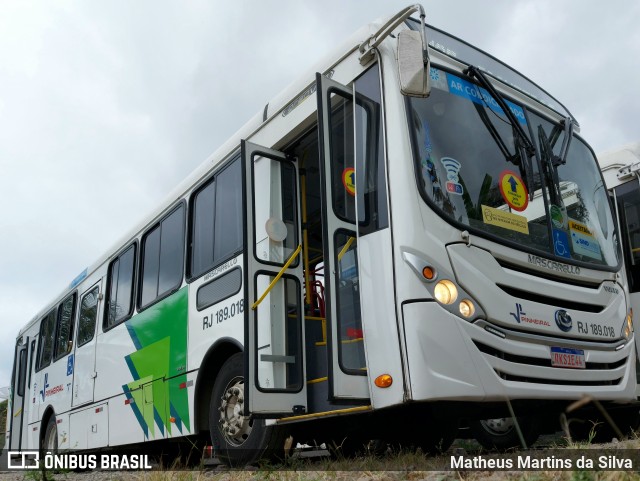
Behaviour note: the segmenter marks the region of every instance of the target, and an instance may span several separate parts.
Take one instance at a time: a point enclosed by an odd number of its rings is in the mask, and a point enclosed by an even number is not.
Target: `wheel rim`
[[[509,433],[514,427],[514,423],[512,418],[497,418],[493,419],[481,420],[480,423],[485,430],[493,435],[505,435]]]
[[[228,443],[235,446],[241,446],[248,438],[252,429],[253,421],[250,417],[244,416],[244,381],[242,377],[236,377],[228,382],[223,393],[218,410],[220,414],[219,425],[220,432]]]

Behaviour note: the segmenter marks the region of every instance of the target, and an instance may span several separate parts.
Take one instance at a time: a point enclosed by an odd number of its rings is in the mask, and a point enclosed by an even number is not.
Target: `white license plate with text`
[[[551,347],[551,363],[553,367],[557,367],[581,369],[585,369],[586,365],[584,352],[583,350],[559,347]]]

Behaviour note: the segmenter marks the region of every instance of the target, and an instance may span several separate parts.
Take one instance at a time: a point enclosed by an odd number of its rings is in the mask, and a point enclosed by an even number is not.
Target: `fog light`
[[[434,289],[434,295],[436,299],[439,302],[446,305],[452,304],[456,300],[458,295],[456,286],[452,282],[448,280],[440,280],[436,285]]]
[[[475,312],[475,308],[473,304],[470,300],[466,299],[460,302],[459,307],[460,314],[464,317],[467,318],[471,317]]]

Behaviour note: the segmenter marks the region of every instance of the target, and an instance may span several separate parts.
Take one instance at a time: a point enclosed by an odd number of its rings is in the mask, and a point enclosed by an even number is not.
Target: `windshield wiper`
[[[570,117],[566,117],[562,124],[557,124],[553,129],[548,139],[542,125],[538,125],[538,135],[541,151],[541,155],[547,179],[547,183],[550,193],[551,203],[559,206],[563,206],[562,196],[560,190],[560,182],[558,174],[558,167],[566,164],[567,157],[573,134],[573,121]],[[559,138],[562,129],[564,136],[563,141],[559,154],[554,154],[553,149]]]
[[[533,167],[531,159],[535,153],[535,147],[524,131],[519,122],[500,94],[495,89],[491,83],[486,77],[483,72],[474,66],[470,66],[464,73],[470,77],[475,78],[478,82],[493,98],[498,104],[505,114],[513,129],[516,139],[516,147],[520,152],[520,157],[523,163],[525,181],[529,194],[529,200],[533,200],[534,191],[533,186]],[[501,138],[498,144],[502,150],[504,143]],[[495,140],[497,138],[494,134],[495,129],[489,129]],[[504,156],[513,162],[511,155]]]
[[[565,165],[568,152],[573,135],[574,127],[574,123],[572,117],[566,117],[561,124],[554,126],[549,140],[550,148],[554,147],[559,137],[561,129],[562,128],[564,135],[563,142],[559,154],[557,155],[552,152],[550,158],[552,165],[556,168],[561,165]]]

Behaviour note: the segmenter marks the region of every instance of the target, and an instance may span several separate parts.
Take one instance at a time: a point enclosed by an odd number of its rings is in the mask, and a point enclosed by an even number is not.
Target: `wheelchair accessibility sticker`
[[[569,239],[567,233],[561,230],[553,228],[552,230],[554,250],[556,255],[567,258],[571,258],[570,247]]]

